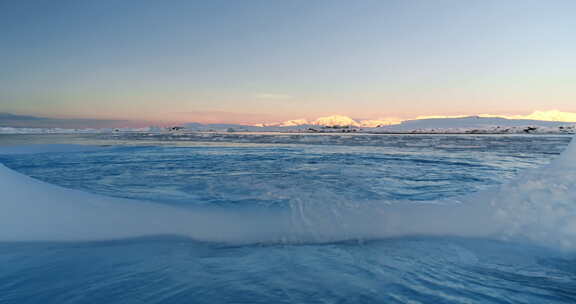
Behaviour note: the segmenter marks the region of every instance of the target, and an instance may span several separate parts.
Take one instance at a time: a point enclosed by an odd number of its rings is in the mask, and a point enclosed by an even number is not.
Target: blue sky
[[[405,1],[367,0],[352,1],[294,0],[280,1],[234,0],[186,1],[40,0],[36,1],[0,0],[0,112],[51,117],[146,120],[159,121],[264,122],[295,118],[309,118],[338,113],[356,118],[403,117],[486,113],[516,114],[549,109],[576,112],[576,94],[572,87],[576,79],[576,42],[574,38],[576,1],[479,1],[439,0]]]

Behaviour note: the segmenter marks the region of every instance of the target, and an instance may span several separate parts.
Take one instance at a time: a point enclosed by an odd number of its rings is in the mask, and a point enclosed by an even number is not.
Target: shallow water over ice
[[[93,242],[0,242],[0,303],[548,303],[572,303],[576,301],[576,254],[515,241],[507,242],[467,237],[402,237],[377,240],[365,239],[329,243],[232,245],[221,243],[206,243],[178,237],[167,236]],[[342,204],[385,204],[400,200],[415,204],[450,198],[483,190],[512,178],[524,169],[539,167],[560,153],[569,141],[568,137],[525,136],[384,136],[369,138],[361,136],[341,138],[318,135],[289,139],[233,134],[246,143],[233,138],[223,145],[213,143],[222,139],[202,138],[209,143],[179,140],[177,146],[166,140],[144,142],[142,138],[112,139],[108,142],[134,145],[82,152],[0,155],[0,163],[41,180],[66,187],[109,196],[152,201],[184,208],[214,206],[228,210],[261,209],[281,209],[312,204],[328,210]],[[87,143],[94,139],[75,139]],[[108,141],[98,137],[99,143]]]

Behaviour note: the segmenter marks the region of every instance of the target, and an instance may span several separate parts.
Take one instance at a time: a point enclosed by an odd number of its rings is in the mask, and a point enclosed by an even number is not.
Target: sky
[[[412,118],[420,116],[444,116],[485,114],[526,115],[536,111],[576,112],[576,42],[574,38],[576,1],[490,0],[366,0],[350,1],[328,0],[241,0],[168,0],[164,1],[144,0],[0,0],[0,112],[53,118],[122,120],[173,123],[197,121],[211,123],[266,123],[298,118],[313,119],[321,116],[339,114],[358,119]]]

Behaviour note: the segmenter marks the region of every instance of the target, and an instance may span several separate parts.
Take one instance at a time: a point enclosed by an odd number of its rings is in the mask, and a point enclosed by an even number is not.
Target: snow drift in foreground
[[[213,208],[184,209],[153,203],[105,197],[63,188],[36,180],[13,171],[0,164],[0,241],[31,241],[54,240],[60,241],[116,239],[149,235],[184,235],[197,240],[238,243],[279,242],[297,243],[306,242],[328,242],[352,239],[367,239],[415,235],[447,235],[473,237],[492,237],[502,239],[518,239],[565,248],[576,249],[576,161],[576,139],[560,157],[544,168],[526,172],[514,180],[492,190],[480,192],[462,199],[460,203],[449,202],[403,203],[358,204],[331,200],[329,195],[320,195],[308,201],[293,202],[288,210]],[[42,145],[33,149],[41,151]]]

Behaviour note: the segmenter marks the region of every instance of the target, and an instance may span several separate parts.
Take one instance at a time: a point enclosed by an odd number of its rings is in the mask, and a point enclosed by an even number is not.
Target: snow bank
[[[158,235],[173,234],[186,235],[199,240],[222,241],[240,240],[244,242],[250,242],[268,238],[273,229],[262,230],[263,225],[274,227],[271,217],[259,221],[256,227],[251,216],[204,210],[190,211],[158,204],[105,197],[63,188],[45,183],[20,174],[0,164],[0,191],[1,195],[0,206],[0,241],[67,240],[91,240],[123,238],[147,235]]]
[[[184,235],[198,240],[240,243],[265,242],[329,242],[337,240],[415,235],[449,235],[519,239],[566,248],[576,249],[576,143],[574,139],[564,154],[547,167],[527,172],[516,179],[497,188],[470,196],[458,204],[447,202],[432,202],[424,204],[386,204],[368,205],[334,201],[331,196],[320,191],[309,200],[293,202],[291,211],[287,212],[265,210],[219,209],[184,209],[145,202],[105,197],[62,188],[27,177],[0,165],[0,241],[47,240],[92,240],[168,234]]]

